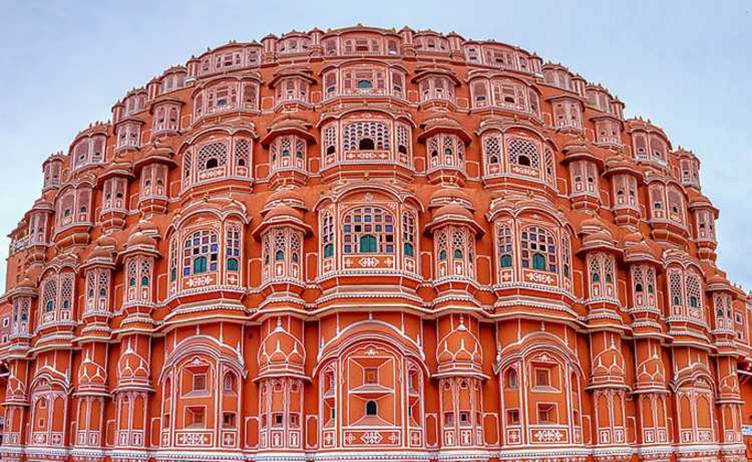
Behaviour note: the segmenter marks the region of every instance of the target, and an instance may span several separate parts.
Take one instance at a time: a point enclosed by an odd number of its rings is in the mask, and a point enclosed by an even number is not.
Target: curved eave
[[[425,232],[429,233],[433,233],[434,230],[442,226],[454,224],[459,225],[470,226],[476,236],[481,236],[485,234],[485,230],[474,219],[458,214],[447,214],[433,219],[425,225]]]
[[[302,126],[288,125],[290,126],[282,126],[276,127],[272,126],[260,140],[260,142],[264,147],[268,147],[271,142],[277,137],[291,134],[299,136],[305,139],[308,144],[311,144],[315,142],[315,137]]]
[[[263,220],[251,233],[257,240],[265,230],[271,227],[289,226],[302,230],[307,237],[313,234],[313,229],[307,224],[300,219],[289,216],[279,216]]]
[[[472,136],[458,124],[457,126],[446,124],[437,124],[426,128],[418,134],[417,140],[424,143],[427,138],[440,133],[447,133],[457,135],[468,146],[472,141]]]

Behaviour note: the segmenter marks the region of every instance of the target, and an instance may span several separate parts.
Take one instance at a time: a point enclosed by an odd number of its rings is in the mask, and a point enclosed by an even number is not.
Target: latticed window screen
[[[408,257],[415,257],[415,215],[411,212],[404,212],[402,218],[402,227],[403,249],[403,254]]]
[[[499,259],[499,264],[501,268],[511,268],[513,265],[513,238],[510,226],[505,224],[498,227],[498,237]]]
[[[683,204],[682,197],[681,193],[671,188],[667,193],[668,202],[669,208],[669,218],[672,220],[683,224],[684,222]]]
[[[361,122],[356,122],[348,123],[344,128],[344,141],[343,146],[345,151],[353,151],[363,149],[389,150],[390,146],[389,126],[386,123],[373,121],[365,121]],[[370,139],[370,144],[365,141]]]
[[[539,154],[537,145],[532,141],[520,138],[510,138],[507,145],[509,161],[512,164],[530,167],[535,169],[539,169],[540,163]]]
[[[236,166],[241,167],[249,167],[250,163],[250,141],[246,139],[242,138],[235,140],[234,148],[235,162]]]
[[[227,144],[220,142],[213,142],[201,146],[198,151],[197,162],[200,171],[225,166],[227,162]]]
[[[184,153],[183,158],[183,176],[184,186],[191,184],[192,180],[192,162],[193,154],[191,150],[189,150]]]
[[[203,273],[207,271],[216,271],[217,267],[219,247],[217,233],[209,230],[201,230],[193,233],[189,238],[184,241],[183,254],[183,276],[188,276]]]
[[[322,220],[322,242],[324,246],[323,250],[324,258],[332,257],[334,249],[334,232],[333,217],[330,212],[327,211],[323,213]]]
[[[550,148],[546,147],[544,151],[545,180],[548,184],[554,187],[556,186],[556,182],[555,163],[553,151]]]
[[[448,260],[448,229],[440,229],[438,236],[437,243],[437,257],[438,261],[442,262]]]
[[[325,163],[333,162],[336,154],[337,148],[337,140],[336,125],[329,125],[324,129],[323,136],[323,146],[325,159]]]
[[[239,271],[240,245],[240,234],[241,236],[240,227],[236,224],[230,224],[226,226],[225,247],[226,269],[229,271]]]
[[[635,306],[642,307],[650,306],[654,304],[655,287],[656,283],[655,278],[655,271],[650,265],[632,265],[632,281],[635,298]]]
[[[170,242],[170,250],[169,248],[170,256],[170,272],[169,277],[171,283],[177,280],[178,272],[178,243],[177,236],[173,236]],[[172,284],[170,288],[173,288]]]
[[[647,150],[647,145],[645,135],[641,134],[634,135],[634,140],[635,158],[640,159],[648,159]]]
[[[684,302],[683,283],[680,271],[674,270],[669,271],[669,290],[671,305],[675,307],[681,307]]]
[[[43,312],[47,313],[55,311],[57,307],[57,287],[58,281],[57,276],[49,276],[43,284],[43,288],[42,305]]]
[[[253,110],[258,108],[258,89],[256,83],[246,83],[243,88],[243,98],[244,108]]]
[[[565,232],[561,239],[562,263],[562,271],[563,275],[567,280],[571,279],[571,255],[570,240],[569,235]]]
[[[692,317],[702,318],[702,293],[700,279],[699,277],[691,272],[688,272],[685,277],[686,302],[687,304],[688,312]]]
[[[60,276],[60,310],[68,310],[72,309],[73,296],[73,292],[74,278],[72,274],[64,274]]]
[[[651,135],[650,142],[651,156],[656,160],[662,161],[666,159],[665,154],[666,149],[663,141],[655,135]]]
[[[555,273],[557,269],[556,243],[551,233],[542,227],[534,226],[529,226],[521,232],[521,262],[523,268],[528,268]]]
[[[410,129],[403,124],[397,124],[397,146],[399,151],[409,155],[410,149]]]
[[[727,328],[732,326],[732,313],[730,296],[722,293],[715,293],[713,298],[715,310],[716,319],[719,325]]]
[[[484,156],[486,161],[486,165],[488,169],[487,174],[500,173],[501,157],[501,144],[499,136],[488,136],[483,140]]]
[[[395,253],[395,225],[393,215],[381,207],[359,207],[352,210],[345,215],[343,222],[343,253],[348,254],[377,253]]]

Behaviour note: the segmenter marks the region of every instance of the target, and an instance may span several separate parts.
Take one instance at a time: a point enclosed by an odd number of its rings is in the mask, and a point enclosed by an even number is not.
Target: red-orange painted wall
[[[45,161],[43,193],[13,232],[6,293],[1,299],[2,345],[3,460],[630,460],[746,460],[741,425],[749,423],[750,301],[715,265],[717,211],[700,190],[698,157],[673,145],[661,128],[643,119],[623,119],[623,104],[607,90],[519,48],[426,31],[357,28],[268,36],[259,43],[230,43],[170,69],[115,104],[112,121],[94,123],[75,138],[68,149]]]

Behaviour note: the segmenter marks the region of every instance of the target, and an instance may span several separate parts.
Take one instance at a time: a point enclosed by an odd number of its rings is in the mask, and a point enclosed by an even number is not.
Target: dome
[[[641,241],[628,245],[625,242],[624,259],[628,262],[639,262],[644,261],[658,263],[660,260],[657,252],[644,240],[639,240]]]
[[[267,374],[272,374],[276,371],[285,372],[289,373],[291,371],[299,375],[303,375],[304,371],[305,355],[305,348],[299,339],[290,332],[285,329],[285,325],[278,318],[275,328],[267,335],[261,343],[258,354],[259,366],[262,375]]]
[[[461,219],[474,220],[472,213],[467,209],[457,203],[449,203],[451,204],[444,205],[439,208],[434,210],[432,213],[434,220],[438,220],[444,218],[450,218]]]
[[[147,246],[154,247],[156,244],[156,240],[140,231],[135,231],[128,239],[126,245],[127,248]]]
[[[291,207],[283,204],[275,207],[268,212],[267,213],[264,218],[264,222],[269,222],[278,220],[283,219],[289,219],[297,221],[302,221],[303,217],[302,212]]]
[[[300,208],[304,208],[304,202],[302,197],[299,193],[297,189],[288,187],[277,190],[269,195],[265,203],[265,209],[270,208],[280,203],[285,203],[292,207]]]
[[[454,203],[459,204],[463,207],[470,210],[474,209],[470,196],[462,189],[457,187],[446,187],[438,189],[431,195],[429,203],[429,209],[431,208],[440,207],[447,204]]]
[[[446,372],[479,371],[482,360],[481,347],[478,339],[467,327],[461,318],[458,326],[439,341],[437,348],[437,361],[439,364],[439,373]]]

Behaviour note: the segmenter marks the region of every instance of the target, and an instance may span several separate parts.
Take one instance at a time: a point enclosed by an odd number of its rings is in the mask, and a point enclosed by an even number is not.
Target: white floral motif
[[[373,431],[368,431],[370,432],[365,432],[361,437],[362,441],[366,444],[378,444],[381,442],[382,438],[381,434],[377,432]]]
[[[549,275],[547,275],[539,273],[527,273],[526,276],[527,279],[534,282],[551,284],[554,282],[553,278]]]
[[[538,430],[535,434],[536,440],[544,442],[557,442],[562,440],[562,435],[560,431],[554,430]]]
[[[360,265],[363,267],[370,268],[374,267],[378,265],[378,259],[371,257],[364,257],[359,260]]]

